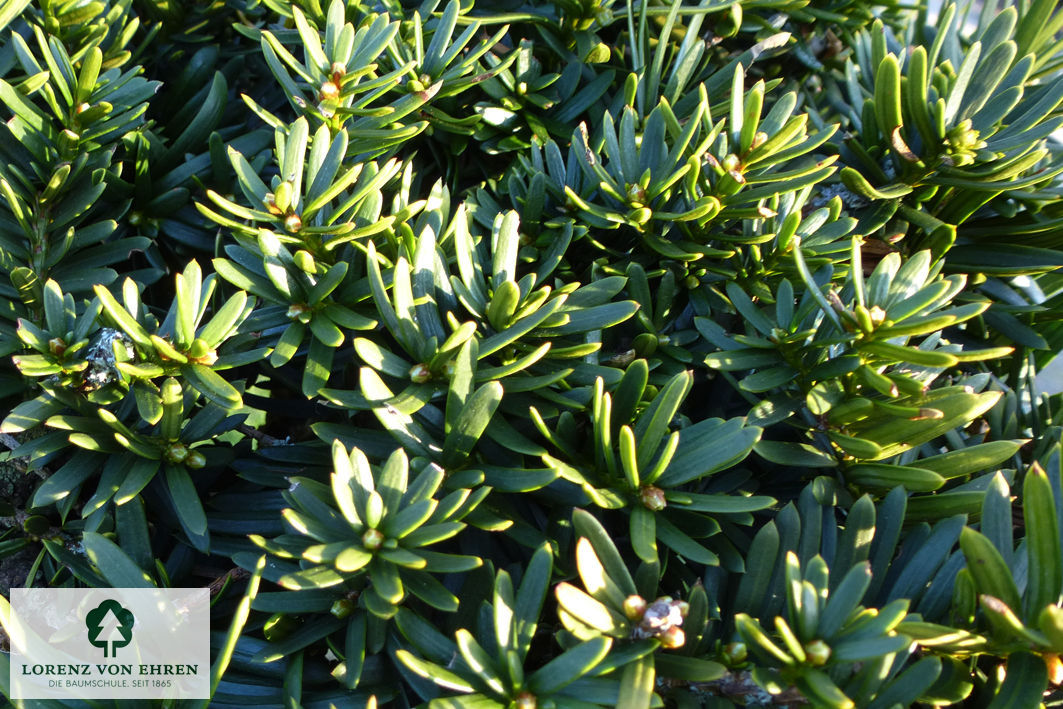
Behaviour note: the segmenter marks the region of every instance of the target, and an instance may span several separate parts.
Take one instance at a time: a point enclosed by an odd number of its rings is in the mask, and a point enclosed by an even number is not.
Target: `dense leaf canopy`
[[[1063,13],[1052,0],[925,5],[857,0],[329,0],[10,0],[0,5],[0,534],[0,621],[7,621],[9,587],[210,587],[213,698],[159,706],[519,708],[791,706],[883,708],[921,706],[1035,707],[1063,685],[1063,479],[1060,390],[1045,372],[1063,343]],[[8,655],[0,651],[0,693],[9,694]]]

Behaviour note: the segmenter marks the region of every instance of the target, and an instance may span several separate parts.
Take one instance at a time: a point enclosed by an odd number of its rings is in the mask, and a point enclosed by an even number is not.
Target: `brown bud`
[[[276,197],[273,193],[267,193],[264,198],[264,203],[266,208],[269,213],[276,216],[280,216],[284,212],[277,206]]]
[[[323,83],[322,84],[319,91],[319,99],[322,101],[327,101],[336,100],[339,95],[339,88],[337,84],[330,80]]]
[[[685,633],[679,626],[670,626],[659,638],[662,646],[668,649],[673,649],[681,647],[685,641]]]
[[[182,463],[189,457],[189,450],[183,443],[175,442],[167,446],[164,452],[164,456],[166,460],[172,463]]]
[[[1046,653],[1043,657],[1047,667],[1049,682],[1054,686],[1058,686],[1063,683],[1063,665],[1058,654],[1054,653]]]
[[[284,226],[289,232],[298,233],[302,228],[302,222],[299,215],[293,213],[284,218]]]
[[[645,507],[653,511],[659,511],[664,509],[667,505],[664,491],[657,487],[653,486],[646,486],[640,489],[639,494],[640,500]]]
[[[628,186],[627,195],[629,202],[634,206],[641,206],[645,203],[646,197],[645,191],[641,185],[637,183]]]
[[[648,603],[640,596],[636,594],[627,597],[623,603],[623,611],[625,616],[632,621],[640,621],[646,610]]]
[[[303,319],[300,317],[309,313],[310,309],[306,304],[292,304],[288,309],[286,314],[289,319],[293,320],[298,319]]]
[[[811,664],[819,666],[824,665],[829,659],[831,655],[831,647],[821,639],[816,639],[806,644],[804,647],[806,654]]]
[[[367,550],[376,551],[382,546],[385,540],[384,534],[378,530],[373,528],[370,528],[364,532],[362,539],[363,545]]]

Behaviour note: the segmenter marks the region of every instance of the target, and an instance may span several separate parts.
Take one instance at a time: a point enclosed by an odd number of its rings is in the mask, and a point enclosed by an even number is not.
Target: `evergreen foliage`
[[[15,585],[70,587],[211,587],[213,699],[167,706],[634,709],[795,705],[882,708],[918,706],[1034,707],[1063,700],[1063,401],[1037,375],[1063,346],[1063,12],[1053,0],[948,4],[939,11],[895,0],[426,0],[420,5],[389,0],[8,0],[0,6],[0,443],[0,577]],[[0,651],[0,693],[8,694],[8,656]]]

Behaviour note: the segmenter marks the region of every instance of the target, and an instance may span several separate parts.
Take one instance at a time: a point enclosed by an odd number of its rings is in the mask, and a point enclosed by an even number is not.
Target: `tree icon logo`
[[[94,609],[87,614],[85,621],[89,641],[91,645],[104,649],[104,657],[114,658],[117,648],[124,647],[131,642],[133,625],[135,621],[133,613],[114,600],[109,599],[103,601]]]

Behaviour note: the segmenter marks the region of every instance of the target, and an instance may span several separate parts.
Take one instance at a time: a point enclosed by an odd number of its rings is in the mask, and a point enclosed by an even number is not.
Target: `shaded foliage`
[[[0,8],[0,389],[5,473],[23,481],[0,506],[0,558],[28,586],[210,586],[212,593],[212,699],[180,706],[721,707],[804,701],[815,707],[1036,706],[1063,681],[1063,492],[1058,394],[1043,394],[1038,374],[1061,347],[1063,14],[1051,0],[941,10],[842,0],[457,2],[217,0],[213,3],[50,0]],[[0,691],[7,692],[7,655],[0,654]]]

